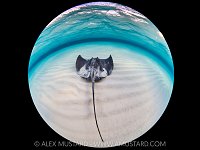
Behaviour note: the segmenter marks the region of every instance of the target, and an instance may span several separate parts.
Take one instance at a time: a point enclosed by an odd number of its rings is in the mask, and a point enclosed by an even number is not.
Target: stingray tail
[[[95,120],[98,131],[99,134],[102,141],[103,142],[104,142],[103,138],[102,138],[100,130],[98,124],[96,114],[95,102],[94,91],[94,85],[95,81],[92,81],[92,86],[93,100],[93,104],[94,112]]]

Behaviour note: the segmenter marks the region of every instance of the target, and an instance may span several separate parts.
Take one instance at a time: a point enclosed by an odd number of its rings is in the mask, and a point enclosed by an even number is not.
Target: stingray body
[[[114,66],[113,65],[113,60],[111,55],[106,59],[93,58],[89,59],[88,60],[81,57],[81,55],[80,54],[77,58],[76,63],[76,70],[79,76],[86,79],[87,80],[92,82],[92,86],[93,100],[94,113],[96,125],[98,130],[98,132],[103,143],[104,141],[101,134],[98,124],[96,114],[95,102],[94,89],[94,85],[95,81],[99,81],[107,76],[111,74]]]
[[[79,75],[84,78],[88,80],[88,81],[92,81],[92,82],[101,80],[101,79],[106,77],[106,76],[110,75],[113,69],[113,60],[111,55],[106,59],[99,59],[98,57],[96,58],[92,58],[88,60],[85,59],[81,57],[81,55],[80,54],[77,58],[76,63],[76,70],[78,74]]]

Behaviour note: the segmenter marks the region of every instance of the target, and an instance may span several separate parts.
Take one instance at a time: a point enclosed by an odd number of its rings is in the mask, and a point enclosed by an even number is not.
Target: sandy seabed
[[[73,47],[72,45],[71,50],[62,51],[55,55],[50,56],[45,62],[41,63],[36,72],[31,78],[29,83],[33,100],[36,107],[42,117],[52,129],[70,141],[89,146],[108,147],[130,142],[143,134],[151,128],[158,120],[164,111],[168,103],[172,89],[171,81],[164,70],[150,58],[133,51],[131,49],[113,45],[109,46],[105,44],[100,45],[90,44],[85,46]],[[95,84],[95,88],[96,108],[99,127],[103,138],[105,142],[102,143],[98,133],[94,118],[93,108],[91,83],[86,81],[78,76],[75,69],[75,65],[76,57],[80,54],[85,58],[89,59],[92,57],[107,58],[111,53],[114,63],[114,69],[111,75],[99,82]],[[94,48],[96,49],[94,54]]]

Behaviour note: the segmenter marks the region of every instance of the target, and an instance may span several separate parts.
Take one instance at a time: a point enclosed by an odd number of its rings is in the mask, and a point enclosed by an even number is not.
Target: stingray
[[[104,78],[110,75],[112,72],[114,66],[113,65],[113,60],[111,55],[106,59],[93,58],[93,57],[90,59],[84,59],[80,54],[77,58],[76,63],[76,68],[77,74],[88,81],[92,82],[92,88],[93,100],[93,104],[95,120],[98,132],[100,137],[103,143],[104,141],[101,134],[98,124],[96,114],[95,102],[94,89],[94,83],[99,81]]]

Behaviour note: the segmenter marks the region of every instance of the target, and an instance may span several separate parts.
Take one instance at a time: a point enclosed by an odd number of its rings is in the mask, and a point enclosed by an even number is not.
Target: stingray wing
[[[111,74],[114,67],[113,62],[112,56],[111,55],[106,59],[100,59],[100,63],[103,70],[101,74],[101,77],[105,77]],[[104,73],[106,70],[107,73],[106,74]]]
[[[81,57],[83,56],[79,55],[77,58],[76,63],[76,70],[77,72],[80,71],[81,68],[86,64],[87,60]]]
[[[84,78],[88,79],[90,74],[89,73],[89,72],[86,68],[86,66],[87,62],[89,61],[83,58],[82,57],[80,54],[77,58],[76,63],[76,70],[78,74],[79,75]]]

